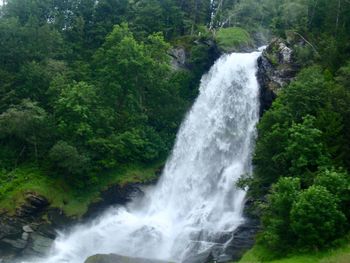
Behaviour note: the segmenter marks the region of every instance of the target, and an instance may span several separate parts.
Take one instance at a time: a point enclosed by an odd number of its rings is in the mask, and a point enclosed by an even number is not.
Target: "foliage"
[[[144,1],[90,0],[82,1],[74,0],[60,1],[38,0],[8,0],[0,9],[0,170],[9,173],[21,166],[33,162],[39,169],[46,167],[53,176],[71,182],[73,188],[85,187],[96,181],[97,174],[132,163],[142,164],[164,159],[171,148],[183,115],[196,96],[201,75],[208,69],[216,58],[212,56],[210,48],[205,44],[195,44],[196,40],[204,41],[211,35],[203,28],[210,20],[210,1],[192,1],[162,0]],[[194,71],[175,71],[171,70],[169,51],[171,46],[168,42],[182,37],[189,39],[190,58],[189,65]],[[207,36],[196,36],[198,32],[207,32]]]
[[[348,168],[349,142],[347,131],[349,126],[349,113],[344,104],[349,105],[349,89],[339,84],[343,81],[338,76],[335,80],[328,70],[323,71],[320,67],[313,66],[302,70],[293,82],[280,92],[271,109],[264,114],[258,127],[259,134],[254,159],[255,166],[254,177],[247,180],[250,189],[250,194],[259,200],[268,193],[267,203],[263,206],[262,214],[264,229],[258,244],[271,248],[274,255],[284,255],[288,252],[297,249],[307,250],[324,247],[332,244],[334,240],[341,238],[349,229],[347,221],[349,217],[348,206],[350,201],[349,190],[349,175],[344,167]],[[300,180],[299,190],[295,190],[290,194],[293,180]],[[346,78],[346,70],[342,69],[340,74]],[[287,205],[282,206],[282,201],[287,199]],[[291,188],[281,187],[289,183]]]
[[[298,245],[310,248],[321,248],[327,245],[336,238],[342,237],[346,226],[346,219],[343,213],[338,209],[338,200],[322,186],[312,186],[301,193],[293,205],[291,212],[291,227],[298,238]]]
[[[54,165],[58,172],[62,172],[67,175],[78,175],[86,173],[89,160],[84,156],[79,154],[76,148],[63,141],[59,141],[52,147],[49,153],[49,157],[53,165]]]
[[[293,240],[295,240],[295,233],[289,227],[291,223],[290,217],[291,209],[298,196],[301,187],[300,184],[300,179],[296,178],[286,177],[280,179],[272,188],[271,194],[269,194],[267,204],[265,208],[262,220],[265,227],[261,240],[262,242],[275,251],[279,251],[284,248],[293,246]]]

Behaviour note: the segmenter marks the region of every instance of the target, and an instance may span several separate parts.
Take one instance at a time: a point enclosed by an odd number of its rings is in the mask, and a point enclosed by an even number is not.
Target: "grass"
[[[223,28],[218,31],[216,35],[216,41],[220,49],[226,52],[234,51],[241,47],[247,46],[251,46],[252,44],[252,40],[249,33],[245,30],[241,28],[237,27],[231,27],[229,28]]]
[[[259,245],[255,245],[252,249],[247,252],[239,262],[240,263],[350,263],[350,244],[345,245],[345,246],[338,248],[320,252],[315,252],[295,255],[291,255],[284,258],[272,260],[270,255],[268,251]]]
[[[63,180],[51,175],[47,172],[35,167],[21,167],[9,173],[0,172],[0,212],[6,212],[13,214],[18,206],[24,203],[25,193],[32,192],[45,196],[50,202],[50,207],[62,209],[66,215],[72,217],[79,217],[86,212],[90,204],[99,200],[101,191],[106,190],[110,185],[118,184],[122,186],[131,183],[148,182],[157,178],[155,171],[160,167],[162,163],[156,163],[154,164],[145,166],[141,165],[125,166],[115,170],[100,174],[94,184],[89,185],[83,189],[76,190],[70,185],[68,180]]]

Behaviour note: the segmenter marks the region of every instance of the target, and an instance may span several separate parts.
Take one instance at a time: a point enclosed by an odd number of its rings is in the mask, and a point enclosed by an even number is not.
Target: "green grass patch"
[[[342,247],[319,252],[313,252],[302,254],[291,255],[280,259],[271,259],[271,253],[267,250],[259,245],[255,245],[252,249],[247,252],[239,262],[240,263],[350,263],[350,243]]]
[[[228,28],[223,28],[219,30],[216,34],[216,41],[219,47],[222,51],[227,52],[235,51],[239,48],[247,46],[249,47],[252,46],[252,40],[249,33],[245,30],[241,28],[237,27],[232,27]]]
[[[74,217],[79,217],[86,212],[90,204],[99,200],[101,191],[105,190],[110,186],[117,184],[122,186],[131,183],[145,183],[156,179],[156,170],[163,164],[161,162],[149,165],[130,165],[121,167],[115,170],[99,174],[94,183],[87,186],[83,189],[74,189],[68,179],[64,180],[52,175],[48,172],[35,167],[26,166],[17,168],[11,172],[7,173],[0,171],[0,212],[6,212],[13,214],[18,206],[24,203],[25,199],[25,193],[32,192],[45,196],[50,202],[50,207],[62,209],[67,216]]]

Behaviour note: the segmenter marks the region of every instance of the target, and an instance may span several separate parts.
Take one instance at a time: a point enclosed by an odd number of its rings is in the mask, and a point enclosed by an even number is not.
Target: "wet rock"
[[[61,229],[66,228],[72,226],[75,222],[79,221],[77,219],[66,216],[62,210],[57,208],[50,208],[46,213],[51,226],[52,227],[56,229]]]
[[[27,232],[23,232],[22,235],[22,239],[26,241],[29,239],[29,233]]]
[[[22,227],[23,231],[29,233],[31,233],[35,231],[28,225],[26,225]]]
[[[13,239],[5,238],[0,241],[4,244],[7,244],[11,246],[12,248],[16,250],[19,249],[19,250],[24,249],[27,245],[27,241],[22,239]]]
[[[141,188],[146,184],[133,183],[135,184],[127,184],[123,186],[118,185],[114,185],[110,187],[104,191],[100,194],[100,200],[97,202],[90,205],[86,213],[83,218],[84,221],[86,221],[96,217],[102,213],[105,210],[115,205],[124,205],[132,200],[132,199],[141,197],[145,194]],[[153,184],[156,182],[149,182],[149,184]]]
[[[137,258],[122,256],[114,254],[105,255],[99,254],[100,255],[95,255],[88,258],[85,262],[86,263],[171,263],[169,262],[152,259],[141,258]]]
[[[273,101],[277,96],[279,92],[282,88],[288,84],[293,80],[300,68],[296,62],[294,56],[294,52],[287,42],[279,38],[275,38],[264,51],[261,56],[258,60],[258,71],[257,75],[260,86],[260,101],[261,107],[260,111],[261,115],[268,109],[271,107]]]
[[[243,255],[244,253],[254,246],[256,234],[260,231],[260,224],[259,220],[255,219],[251,219],[247,218],[246,221],[235,230],[232,240],[225,249],[225,254],[229,256],[231,261],[235,262],[239,260]]]
[[[45,237],[41,235],[35,234],[33,234],[31,235],[32,243],[31,249],[39,254],[40,254],[44,255],[50,248],[53,242],[53,240],[49,238]]]

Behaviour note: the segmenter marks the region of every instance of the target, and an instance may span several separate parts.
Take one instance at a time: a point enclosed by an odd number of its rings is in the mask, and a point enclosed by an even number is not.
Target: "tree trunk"
[[[341,5],[341,0],[338,0],[338,5],[337,9],[336,22],[335,30],[335,34],[337,34],[338,29],[339,25],[340,9]]]

